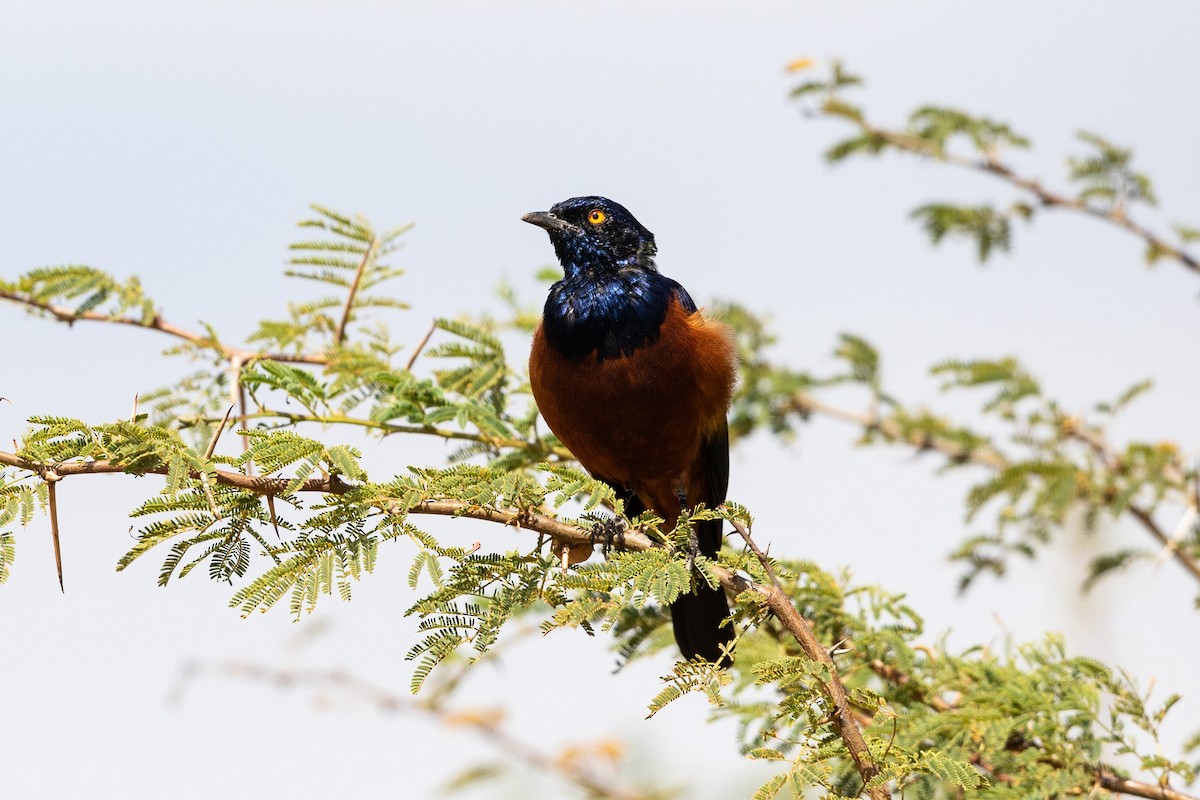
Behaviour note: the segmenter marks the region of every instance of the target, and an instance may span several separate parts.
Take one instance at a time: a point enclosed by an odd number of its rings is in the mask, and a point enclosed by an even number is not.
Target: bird
[[[531,347],[529,374],[533,397],[548,427],[592,476],[614,487],[629,518],[649,509],[664,519],[667,530],[673,530],[682,511],[702,504],[711,510],[725,501],[729,477],[729,443],[727,415],[736,378],[737,356],[732,334],[727,325],[702,313],[682,284],[660,273],[655,262],[657,248],[654,235],[620,204],[601,196],[582,196],[558,202],[549,211],[526,213],[521,220],[546,230],[565,274],[550,289]],[[725,591],[699,579],[693,591],[680,594],[670,608],[676,642],[684,658],[728,666],[734,633]],[[721,519],[692,522],[695,551],[715,559],[723,540]]]

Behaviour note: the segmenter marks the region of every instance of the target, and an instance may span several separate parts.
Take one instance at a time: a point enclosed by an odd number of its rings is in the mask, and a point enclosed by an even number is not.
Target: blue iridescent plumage
[[[573,358],[581,358],[595,351],[599,359],[619,357],[655,341],[673,295],[689,313],[696,311],[695,303],[679,283],[658,273],[653,259],[656,252],[654,236],[621,205],[601,197],[577,197],[554,205],[548,214],[563,224],[551,231],[551,237],[565,276],[551,287],[544,310],[545,335],[552,346]],[[599,208],[606,216],[607,226],[590,231],[585,216]]]

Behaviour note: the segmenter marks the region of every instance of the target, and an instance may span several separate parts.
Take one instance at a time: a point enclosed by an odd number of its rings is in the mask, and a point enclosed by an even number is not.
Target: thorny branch
[[[872,760],[860,727],[851,710],[846,693],[830,656],[809,625],[796,610],[790,598],[778,587],[761,585],[720,566],[713,567],[723,587],[735,594],[751,590],[763,596],[769,609],[795,638],[806,654],[829,667],[831,677],[824,687],[832,706],[831,723],[845,743],[865,784],[880,772]],[[569,545],[592,545],[591,532],[543,514],[514,509],[503,510],[454,500],[427,500],[409,508],[395,508],[386,499],[380,504],[395,512],[472,518],[530,530]],[[218,469],[212,474],[218,483],[270,496],[285,491],[289,483],[288,479],[251,476]],[[55,470],[62,478],[73,475],[124,472],[123,466],[106,460],[74,462],[56,465]],[[306,480],[297,491],[343,494],[354,488],[335,474]],[[640,551],[659,545],[639,531],[628,531],[623,539],[626,548]],[[0,452],[0,464],[36,472],[40,465],[9,453]],[[873,800],[885,800],[888,796],[885,788],[878,787],[869,791]],[[147,471],[151,474],[167,474],[166,466]]]
[[[724,588],[735,595],[749,591],[763,597],[766,607],[796,641],[808,657],[826,666],[831,678],[822,685],[831,705],[829,721],[846,746],[865,785],[879,773],[862,732],[862,724],[856,715],[828,648],[823,644],[780,585],[763,585],[718,564],[712,568]],[[532,531],[569,545],[591,545],[592,532],[546,515],[521,509],[501,509],[454,500],[426,500],[406,509],[385,498],[376,503],[390,512],[469,518]],[[1098,784],[1108,791],[1155,800],[1200,800],[1172,789],[1121,777],[1104,764],[1090,766]],[[286,490],[289,479],[253,476],[217,469],[213,478],[219,483],[271,497]],[[61,463],[53,466],[53,474],[59,479],[74,475],[124,472],[123,466],[107,461]],[[296,491],[344,494],[355,488],[334,474],[306,480]],[[898,685],[912,686],[913,678],[892,666],[876,661],[868,666],[881,677]],[[637,551],[663,546],[635,529],[624,534],[625,548]],[[40,473],[48,468],[9,453],[0,452],[0,464]],[[765,569],[770,565],[769,557],[755,545],[747,528],[734,524]],[[358,688],[350,676],[330,680],[331,673],[314,673],[301,682],[325,681]],[[951,712],[952,706],[941,697],[927,697],[925,701],[937,712]],[[927,448],[958,456],[957,444],[952,448],[936,440],[924,443]],[[873,800],[884,800],[890,796],[885,786],[868,791]],[[166,474],[166,467],[148,471],[152,474]],[[913,687],[920,697],[926,696],[923,688]],[[837,411],[843,418],[851,416],[851,412]],[[886,432],[885,420],[876,422]],[[623,797],[629,795],[611,794],[602,796]],[[818,410],[810,404],[808,411]]]
[[[276,409],[262,408],[258,411],[239,416],[239,420],[267,420],[276,419],[284,421],[284,426],[300,423],[334,424],[361,427],[376,431],[385,436],[397,434],[413,434],[435,436],[443,439],[478,442],[497,448],[527,448],[535,444],[544,447],[546,456],[567,460],[574,459],[569,451],[563,447],[466,431],[456,431],[429,425],[402,425],[339,413],[323,414],[308,414]],[[221,418],[210,416],[180,416],[177,421],[186,424],[216,424]]]
[[[267,683],[283,689],[308,688],[315,690],[330,688],[360,698],[381,713],[418,715],[426,717],[448,728],[472,730],[504,755],[544,774],[555,775],[583,790],[589,797],[613,800],[650,800],[648,795],[589,769],[586,760],[547,753],[505,731],[500,712],[485,710],[452,710],[437,702],[422,702],[398,695],[370,682],[339,670],[281,670],[249,663],[233,662],[214,664],[191,662],[184,666],[181,678],[186,681],[204,673],[234,679]]]
[[[1164,785],[1151,784],[1119,776],[1111,767],[1104,764],[1088,765],[1098,785],[1109,792],[1154,800],[1199,800],[1194,796],[1183,793]],[[875,659],[867,665],[876,675],[892,684],[909,688],[917,699],[939,713],[953,712],[954,706],[940,696],[931,696],[920,686],[916,684],[912,676],[892,665]],[[1000,781],[1006,783],[1012,783],[1011,776],[998,773],[981,759],[976,759],[974,763]],[[1036,746],[1028,742],[1013,740],[1007,749],[1019,751]],[[1056,769],[1062,767],[1061,761],[1053,756],[1047,756],[1040,760]]]
[[[1130,218],[1121,204],[1105,207],[1052,191],[1038,180],[1022,177],[992,154],[987,154],[982,158],[974,158],[951,153],[920,137],[877,127],[861,119],[852,120],[864,134],[902,151],[996,177],[1034,196],[1042,207],[1064,209],[1084,214],[1118,227],[1141,239],[1153,253],[1176,261],[1189,270],[1200,274],[1200,258],[1168,242],[1146,227]]]
[[[40,301],[18,292],[0,289],[0,298],[46,312],[58,320],[71,325],[78,321],[96,321],[155,330],[170,336],[187,341],[197,346],[217,351],[225,360],[246,363],[257,360],[324,365],[329,361],[325,355],[316,353],[301,353],[297,354],[260,352],[233,347],[168,322],[157,314],[148,322],[136,317],[119,317],[92,311],[78,312],[67,307]]]
[[[937,451],[957,463],[969,463],[1000,471],[1012,465],[1009,459],[996,449],[986,446],[966,448],[958,442],[934,435],[922,434],[915,437],[905,432],[897,422],[877,414],[853,411],[829,405],[804,392],[798,392],[790,401],[791,409],[802,415],[817,414],[850,423],[880,435],[888,442],[910,446],[919,451]],[[1180,548],[1174,545],[1148,509],[1135,502],[1128,504],[1129,513],[1193,578],[1200,582],[1200,564]],[[1116,463],[1117,457],[1104,442],[1077,426],[1070,435],[1089,446],[1108,468]],[[1183,482],[1183,475],[1177,472],[1166,476],[1176,482]]]

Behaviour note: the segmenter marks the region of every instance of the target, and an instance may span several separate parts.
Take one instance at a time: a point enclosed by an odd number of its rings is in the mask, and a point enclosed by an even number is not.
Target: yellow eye
[[[606,218],[606,214],[602,211],[598,209],[592,209],[587,218],[589,223],[593,225],[600,225]]]

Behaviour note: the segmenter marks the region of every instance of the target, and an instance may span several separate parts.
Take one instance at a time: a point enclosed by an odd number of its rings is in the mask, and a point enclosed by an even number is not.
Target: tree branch
[[[1141,239],[1153,252],[1176,261],[1189,270],[1200,275],[1200,259],[1184,250],[1167,242],[1149,229],[1131,219],[1118,203],[1106,208],[1052,191],[1039,181],[1019,176],[1012,168],[994,158],[977,159],[946,152],[921,138],[880,128],[859,119],[857,123],[862,132],[883,141],[899,150],[937,161],[994,176],[1034,196],[1043,207],[1072,210],[1109,223]]]
[[[790,409],[802,415],[817,414],[849,423],[879,434],[888,442],[906,445],[921,451],[937,451],[956,463],[972,463],[998,472],[1012,465],[1011,461],[1001,452],[990,446],[966,448],[958,442],[947,438],[923,434],[915,437],[908,434],[894,420],[874,414],[854,411],[833,406],[822,402],[806,392],[798,392],[789,401]],[[1154,540],[1168,552],[1196,581],[1200,583],[1200,564],[1172,542],[1155,520],[1151,511],[1132,501],[1127,507],[1130,514]],[[1077,425],[1069,435],[1089,446],[1109,469],[1117,457],[1104,443]],[[1176,469],[1164,473],[1168,479],[1182,483],[1185,477]]]
[[[767,606],[794,637],[808,657],[827,666],[831,677],[823,686],[833,706],[829,720],[845,743],[864,783],[868,782],[880,772],[873,761],[832,659],[807,622],[796,610],[787,594],[777,587],[764,586],[715,564],[714,571],[725,588],[736,594],[752,590],[765,598]],[[426,500],[408,508],[385,499],[376,504],[394,512],[471,518],[525,529],[550,536],[567,545],[592,545],[592,532],[546,515],[521,509],[499,509],[453,500]],[[290,481],[282,478],[266,478],[215,469],[214,476],[218,483],[265,495],[273,495],[285,491]],[[62,477],[74,475],[125,472],[122,466],[107,460],[72,462],[55,465],[55,472]],[[334,474],[305,480],[296,491],[344,494],[354,488]],[[632,529],[624,534],[625,548],[639,551],[661,546],[641,532]],[[36,472],[43,466],[12,454],[0,452],[0,464]],[[887,800],[887,788],[877,787],[868,793],[875,800]],[[146,474],[167,474],[167,466],[147,470]],[[192,477],[199,478],[200,472],[193,472]]]
[[[524,449],[536,445],[543,447],[546,455],[565,460],[573,460],[572,454],[564,447],[547,447],[543,444],[520,439],[512,439],[465,431],[455,431],[428,425],[400,425],[337,413],[325,415],[306,414],[276,409],[263,408],[259,411],[239,416],[239,420],[272,419],[286,420],[286,424],[302,423],[333,424],[356,426],[378,431],[384,435],[405,434],[429,435],[448,440],[459,440],[483,443],[498,448]],[[185,416],[177,418],[180,422],[214,424],[219,422],[221,418],[205,416]]]
[[[506,756],[544,774],[555,775],[585,791],[589,797],[617,800],[650,800],[650,795],[598,774],[579,759],[546,753],[507,732],[501,724],[501,715],[497,712],[447,709],[439,703],[420,702],[391,692],[374,684],[339,670],[281,670],[243,662],[232,662],[214,665],[192,662],[184,666],[182,678],[186,680],[201,672],[211,672],[221,676],[271,684],[284,689],[307,686],[314,689],[330,687],[361,698],[379,712],[389,714],[415,714],[427,717],[448,728],[466,728],[473,731]]]
[[[154,330],[199,346],[217,351],[227,360],[239,359],[244,362],[257,360],[324,365],[329,360],[322,354],[264,353],[232,347],[210,338],[169,323],[157,314],[149,322],[133,317],[116,317],[93,311],[78,312],[66,307],[37,300],[21,293],[0,289],[0,299],[11,301],[49,314],[58,320],[71,325],[78,321],[95,321]]]
[[[1089,764],[1085,767],[1093,774],[1098,784],[1107,791],[1154,800],[1200,800],[1200,798],[1177,791],[1166,786],[1151,784],[1119,776],[1111,767],[1104,764]],[[908,688],[918,700],[939,713],[953,711],[953,706],[941,697],[931,695],[910,675],[894,666],[875,659],[867,665],[875,674],[892,684]],[[1063,763],[1052,755],[1039,760],[1057,769],[1062,769]],[[997,774],[979,759],[976,764],[990,773]],[[1007,748],[1018,750],[1034,746],[1027,744]],[[1011,782],[1011,778],[1005,781],[1005,776],[997,776],[1003,782]]]

